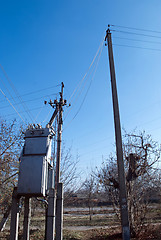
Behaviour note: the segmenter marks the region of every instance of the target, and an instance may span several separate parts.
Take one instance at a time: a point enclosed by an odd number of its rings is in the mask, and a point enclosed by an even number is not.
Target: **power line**
[[[147,37],[157,38],[161,39],[161,36],[150,35],[148,34],[137,33],[125,31],[112,29],[110,31],[122,33],[135,35]]]
[[[35,119],[35,123],[37,119],[40,114],[44,108],[45,105],[43,104],[41,108],[40,109],[40,110],[36,116]]]
[[[148,50],[157,51],[161,51],[161,49],[149,48],[142,47],[134,46],[127,45],[119,44],[114,44],[112,45],[125,47],[134,48]]]
[[[41,92],[49,89],[54,88],[61,86],[61,84],[59,84],[57,85],[45,88],[40,89],[35,91],[24,94],[22,95],[24,96],[34,94],[38,92]],[[57,95],[57,93],[54,93],[54,95]]]
[[[31,120],[32,121],[33,121],[33,117],[29,111],[29,110],[25,104],[24,102],[23,104],[21,97],[20,97],[18,92],[11,80],[9,78],[6,72],[1,64],[0,63],[0,68],[1,68],[8,82],[13,90],[17,96],[20,102],[25,110],[27,114]]]
[[[87,78],[86,77],[91,68],[92,68],[93,65],[96,59],[96,58],[98,55],[103,46],[104,40],[103,38],[103,42],[101,39],[101,42],[97,51],[87,71],[81,80],[78,84],[76,88],[74,90],[70,98],[69,99],[69,100],[73,98],[72,102],[73,100],[72,106],[67,113],[64,119],[66,119],[68,115],[71,111],[74,105],[75,105],[79,98],[86,85],[90,75],[90,72]],[[75,94],[79,93],[78,94],[78,95]],[[74,97],[75,95],[75,99]],[[86,78],[86,81],[85,79]]]
[[[161,36],[157,36],[146,34],[139,33],[126,31],[119,30],[113,29],[109,30],[111,31],[120,33],[129,34],[140,36],[149,37],[157,38],[161,39]],[[127,45],[128,44],[115,44],[113,45],[120,46],[133,48],[142,49],[156,51],[161,51],[161,49],[155,48],[143,47]],[[136,39],[129,38],[125,38],[114,36],[114,38],[116,38],[126,40],[141,42],[152,43],[157,44],[161,44],[161,42],[151,41]],[[135,28],[128,27],[116,25],[109,25],[109,27],[112,26],[116,26],[121,28],[125,28],[133,30],[144,31],[148,31],[148,33],[149,31],[150,33],[150,30]],[[151,31],[151,32],[154,32],[161,33],[161,32],[153,31]]]
[[[15,111],[25,124],[26,124],[21,115],[20,114],[12,104],[3,91],[0,89],[1,92],[7,100],[12,107]]]
[[[45,119],[40,123],[42,123],[46,122],[49,117],[52,110],[52,109],[51,107],[48,113],[46,117],[45,115]]]
[[[14,108],[12,102],[11,104],[11,99],[15,104],[15,99],[14,98],[10,92],[2,78],[0,78],[0,80],[2,83],[5,89],[8,93],[11,98],[9,99],[3,91],[1,92],[5,98],[6,98],[10,105]],[[19,108],[17,109],[15,108],[18,113],[20,110]],[[3,102],[2,99],[1,102]],[[6,101],[5,99],[4,101]]]
[[[87,74],[91,68],[99,52],[102,45],[103,45],[104,40],[103,38],[103,42],[101,39],[101,42],[97,51],[89,67],[87,71],[81,80],[78,84],[76,88],[74,90],[70,98],[69,97],[69,102],[71,98],[72,99],[73,96],[78,92],[80,88],[82,83],[87,75]]]
[[[34,111],[42,108],[43,107],[35,107],[37,108],[30,109],[30,111]],[[3,117],[15,115],[15,113],[11,113],[9,114],[3,115]],[[24,113],[26,111],[20,111],[22,112],[18,112],[20,113]]]
[[[30,99],[22,102],[30,102],[34,101],[48,97],[52,97],[51,96],[56,94],[53,94],[49,95],[45,95],[34,99]],[[0,107],[0,109],[6,108],[10,107],[7,105],[5,106]],[[17,103],[17,102],[13,105],[18,105],[22,103]],[[1,102],[2,102],[2,101],[1,100]]]
[[[72,119],[68,124],[65,129],[67,128],[76,117],[80,111],[84,103],[90,88],[94,78],[98,65],[102,51],[102,49],[101,47],[97,61],[95,64],[95,69],[93,69],[93,75],[87,90],[85,95],[79,108],[76,113]],[[103,44],[102,42],[102,46],[103,48]],[[64,132],[64,129],[63,130]]]
[[[115,36],[112,38],[117,39],[127,40],[141,42],[150,43],[161,44],[161,42],[149,41],[137,39],[127,38],[117,37]]]
[[[9,99],[7,100],[8,102],[10,101],[11,102],[11,100],[15,103],[15,100],[11,93],[10,93],[10,90],[7,87],[5,83],[2,78],[0,78],[1,83],[2,82],[4,88],[5,88],[5,90],[7,91],[11,98],[9,98],[7,97],[7,98],[5,97],[6,99]],[[6,100],[1,100],[1,102],[5,102]],[[6,93],[5,96],[6,96]],[[8,100],[10,100],[8,101]],[[11,105],[11,104],[10,105]]]
[[[34,94],[39,92],[44,91],[48,89],[55,88],[51,86],[52,87],[47,88],[43,88],[43,89],[31,92],[21,95],[19,96],[24,97],[25,96]],[[57,93],[53,93],[53,94],[50,95],[55,95],[56,97]],[[14,99],[18,98],[19,97],[15,97]],[[1,102],[4,102],[5,100],[4,101],[2,100]],[[56,87],[59,85],[55,86]],[[46,96],[47,96],[47,95],[46,94]],[[49,95],[48,94],[48,96],[49,96]]]
[[[101,48],[100,54],[99,54],[95,69],[91,80],[88,88],[82,102],[78,110],[73,119],[77,116],[83,105],[88,93],[94,78],[98,65],[98,61],[99,62],[102,51],[102,50]]]
[[[129,29],[134,30],[140,31],[151,32],[161,34],[161,31],[152,30],[148,29],[138,28],[131,27],[116,25],[110,24],[107,26],[111,27],[109,26],[115,27],[128,29],[131,30]]]

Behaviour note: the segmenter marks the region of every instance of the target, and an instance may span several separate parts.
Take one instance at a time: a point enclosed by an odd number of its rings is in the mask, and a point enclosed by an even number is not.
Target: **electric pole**
[[[49,193],[49,200],[51,207],[52,208],[48,210],[48,214],[50,217],[50,211],[54,217],[55,215],[55,227],[54,229],[54,221],[48,223],[47,226],[53,226],[53,227],[48,227],[46,233],[46,238],[47,240],[51,236],[50,240],[53,240],[54,231],[56,234],[55,239],[58,240],[62,240],[63,238],[63,183],[60,182],[60,171],[61,153],[62,133],[62,126],[63,122],[62,118],[63,114],[63,108],[66,104],[66,100],[63,99],[63,95],[64,85],[62,81],[61,86],[60,98],[58,102],[58,100],[54,100],[54,102],[50,101],[49,103],[55,110],[48,124],[47,125],[48,128],[51,127],[57,115],[58,117],[57,139],[57,146],[56,163],[55,184],[55,189],[51,189]],[[54,201],[55,199],[55,192],[56,194],[56,217],[55,214],[55,209],[51,206],[55,205]],[[46,100],[45,103],[47,103]]]
[[[60,99],[58,105],[58,123],[57,140],[57,149],[56,166],[56,183],[57,185],[60,181],[60,166],[61,154],[61,150],[62,134],[62,126],[63,122],[62,118],[63,110],[63,106],[66,105],[66,100],[63,99],[63,93],[64,85],[62,81],[62,83],[60,95]]]
[[[106,45],[108,45],[108,52],[110,69],[111,81],[112,92],[113,106],[114,117],[115,133],[116,146],[117,158],[118,173],[119,183],[119,199],[121,215],[122,235],[123,240],[130,240],[130,231],[128,215],[127,195],[126,192],[125,176],[124,167],[123,154],[122,145],[121,126],[120,121],[119,108],[117,92],[116,80],[115,71],[114,60],[113,55],[112,42],[110,30],[109,28],[106,32],[105,42],[106,41],[107,41]]]
[[[55,187],[57,192],[56,209],[56,220],[55,224],[56,234],[56,240],[62,240],[63,238],[63,198],[63,185],[64,184],[60,183],[60,170],[61,152],[62,134],[62,126],[63,122],[62,118],[63,112],[63,106],[66,105],[66,100],[63,99],[63,93],[64,85],[62,81],[62,85],[60,95],[60,99],[58,105],[57,103],[58,115],[58,122],[57,141],[57,147],[56,166],[56,176]]]

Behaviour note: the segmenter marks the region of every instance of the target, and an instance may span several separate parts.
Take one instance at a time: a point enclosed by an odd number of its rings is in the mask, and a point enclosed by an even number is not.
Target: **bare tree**
[[[84,194],[85,198],[86,196],[89,212],[89,218],[91,222],[92,219],[92,215],[93,201],[92,201],[95,195],[96,189],[96,185],[94,176],[90,175],[89,178],[86,178],[82,185],[82,190]]]
[[[64,188],[64,199],[66,203],[70,197],[77,191],[80,186],[79,182],[80,178],[80,174],[81,174],[77,167],[79,162],[79,158],[77,154],[75,157],[72,153],[72,147],[66,148],[64,141],[63,143],[61,157],[60,176],[60,180],[63,184]],[[54,160],[55,158],[55,151],[52,152],[53,158]],[[56,163],[54,167],[56,168]],[[56,172],[56,169],[55,170]]]
[[[18,125],[19,124],[15,122],[17,121],[8,122],[2,119],[0,119],[0,197],[0,209],[3,213],[6,208],[7,208],[9,203],[11,200],[11,196],[13,188],[16,184],[17,182],[17,176],[19,165],[19,156],[21,151],[23,139],[22,126]]]
[[[160,148],[159,144],[152,139],[150,135],[148,135],[144,132],[139,132],[139,134],[131,133],[129,134],[125,133],[123,141],[124,158],[126,178],[127,194],[128,200],[129,216],[131,232],[133,236],[137,234],[140,230],[144,222],[148,209],[149,198],[148,197],[150,191],[158,186],[159,177],[160,175],[156,166],[160,158]],[[119,184],[118,180],[116,160],[114,156],[110,155],[109,159],[108,159],[103,163],[101,168],[98,172],[98,177],[101,184],[106,190],[111,197],[112,202],[118,217],[120,217],[118,210],[119,204],[118,205],[119,197],[118,199],[119,188]]]
[[[72,149],[70,146],[67,150],[65,147],[65,145],[63,145],[62,153],[61,170],[61,181],[62,181],[64,185],[64,189],[66,189],[66,190],[70,188],[71,190],[76,187],[76,183],[79,177],[79,173],[77,167],[79,161],[79,157],[77,156],[73,156],[72,153]]]

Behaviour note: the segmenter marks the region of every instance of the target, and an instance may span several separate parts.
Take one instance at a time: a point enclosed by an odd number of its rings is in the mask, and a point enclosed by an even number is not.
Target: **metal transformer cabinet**
[[[18,194],[22,195],[41,196],[45,196],[47,191],[52,183],[52,167],[53,167],[51,159],[51,145],[52,137],[54,134],[53,130],[50,128],[41,128],[37,129],[28,129],[25,133],[25,142],[22,153],[20,157],[20,163],[18,183]]]

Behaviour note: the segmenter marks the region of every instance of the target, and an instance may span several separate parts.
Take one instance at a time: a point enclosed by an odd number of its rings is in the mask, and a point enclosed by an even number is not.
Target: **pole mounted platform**
[[[121,217],[122,233],[123,240],[130,240],[130,231],[128,215],[127,195],[126,192],[125,175],[124,166],[123,155],[122,144],[121,127],[120,120],[119,107],[117,91],[116,79],[114,61],[112,45],[112,42],[111,35],[109,27],[106,32],[106,34],[105,38],[106,44],[104,45],[108,46],[108,52],[110,69],[111,81],[112,92],[113,108],[114,115],[115,135],[116,143],[117,163],[118,168],[119,188],[119,200],[121,213]]]

